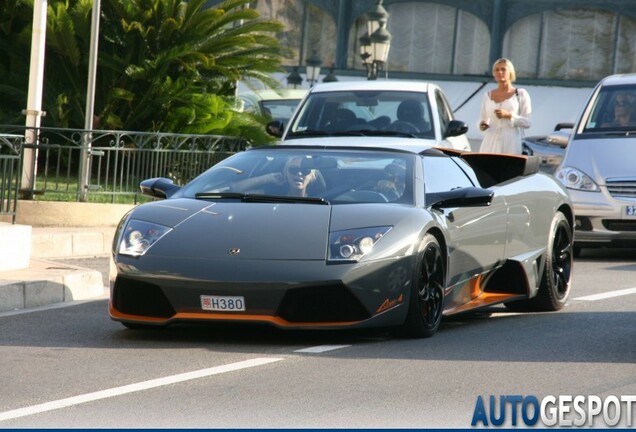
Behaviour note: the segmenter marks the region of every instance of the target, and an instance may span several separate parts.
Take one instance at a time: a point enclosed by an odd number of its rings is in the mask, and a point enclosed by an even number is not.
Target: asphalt
[[[32,227],[31,256],[28,267],[21,269],[0,271],[0,313],[63,303],[107,298],[109,290],[109,273],[110,253],[115,227],[75,228],[47,228]]]

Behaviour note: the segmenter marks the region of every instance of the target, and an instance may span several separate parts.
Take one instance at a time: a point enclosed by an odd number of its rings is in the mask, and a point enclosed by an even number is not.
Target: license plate
[[[201,301],[201,306],[203,310],[220,311],[245,311],[245,301],[243,296],[207,296],[203,295],[200,297]]]
[[[627,205],[629,206],[625,206],[624,209],[623,215],[626,217],[636,217],[636,205]]]

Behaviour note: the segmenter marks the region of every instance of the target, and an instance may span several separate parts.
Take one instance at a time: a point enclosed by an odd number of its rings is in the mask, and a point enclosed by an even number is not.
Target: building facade
[[[383,6],[389,14],[387,28],[391,36],[391,46],[385,72],[389,77],[454,80],[483,80],[489,78],[491,65],[499,57],[509,57],[516,66],[518,80],[543,85],[588,86],[609,74],[636,71],[636,0],[383,0]],[[366,71],[359,54],[359,39],[366,31],[366,13],[376,5],[377,0],[256,0],[250,4],[265,17],[276,19],[284,23],[287,29],[278,37],[294,54],[283,63],[290,69],[295,66],[304,67],[308,58],[315,54],[321,59],[323,68],[333,66],[338,75],[365,75]]]

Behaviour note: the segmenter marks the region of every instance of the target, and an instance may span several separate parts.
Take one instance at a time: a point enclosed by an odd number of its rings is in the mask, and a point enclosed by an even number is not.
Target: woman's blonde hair
[[[514,66],[510,60],[506,58],[501,58],[497,60],[493,63],[491,74],[492,72],[493,76],[495,72],[495,66],[501,63],[505,63],[509,71],[510,75],[510,81],[515,83],[516,79],[516,72]]]

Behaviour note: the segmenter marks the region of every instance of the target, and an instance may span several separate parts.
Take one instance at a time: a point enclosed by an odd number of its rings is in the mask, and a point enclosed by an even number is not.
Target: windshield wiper
[[[274,195],[253,194],[233,192],[202,192],[194,194],[196,199],[237,199],[243,202],[270,202],[293,203],[304,203],[325,205],[329,205],[329,202],[323,198],[317,197],[297,197]]]

